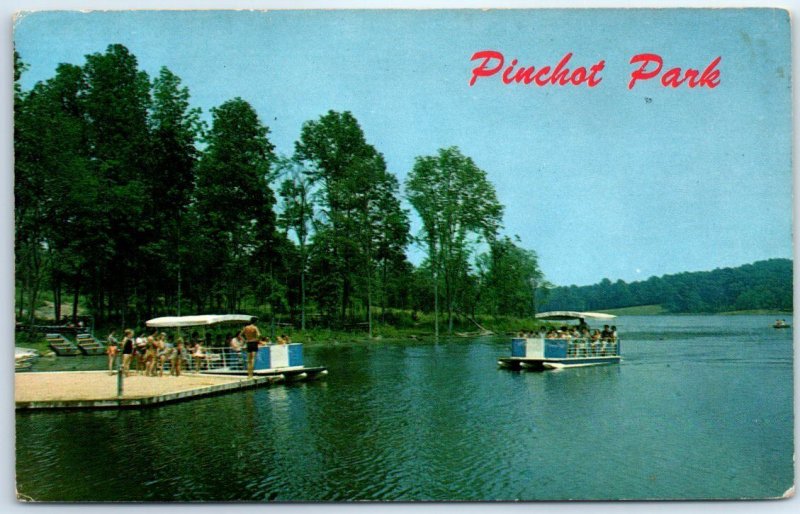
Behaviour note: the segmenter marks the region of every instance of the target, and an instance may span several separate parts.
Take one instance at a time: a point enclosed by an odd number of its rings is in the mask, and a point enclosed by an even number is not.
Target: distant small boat
[[[773,324],[773,328],[778,329],[787,328],[791,328],[791,325],[786,323],[784,320],[775,320],[777,321]]]

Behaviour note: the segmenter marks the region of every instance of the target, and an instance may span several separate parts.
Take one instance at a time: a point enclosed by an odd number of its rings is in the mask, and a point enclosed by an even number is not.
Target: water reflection
[[[792,344],[790,332],[764,328],[765,319],[703,317],[700,330],[689,317],[620,320],[641,338],[625,336],[622,364],[570,369],[557,372],[511,372],[496,368],[496,358],[508,354],[508,341],[501,338],[428,342],[308,346],[306,362],[330,367],[325,381],[276,386],[138,411],[23,413],[17,415],[17,475],[19,491],[40,500],[444,500],[582,499],[778,496],[792,480]]]

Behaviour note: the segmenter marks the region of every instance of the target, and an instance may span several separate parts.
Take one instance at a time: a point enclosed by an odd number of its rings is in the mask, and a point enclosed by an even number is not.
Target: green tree
[[[336,306],[338,322],[344,323],[353,298],[362,298],[371,331],[373,284],[376,260],[380,260],[389,247],[379,243],[381,230],[384,236],[390,235],[388,217],[396,217],[399,207],[396,182],[387,171],[383,157],[372,145],[368,144],[361,128],[351,113],[330,111],[318,119],[304,123],[299,140],[295,144],[295,159],[303,163],[307,175],[315,189],[315,201],[319,208],[318,226],[313,239],[314,290],[319,304],[333,315],[331,296],[337,299]],[[397,202],[397,209],[388,205],[393,201]]]
[[[153,144],[153,167],[160,180],[151,182],[150,196],[153,200],[154,215],[158,234],[150,244],[150,255],[154,256],[151,279],[155,280],[154,286],[159,285],[164,288],[164,297],[175,295],[175,312],[180,316],[183,290],[183,264],[189,256],[187,244],[183,244],[186,214],[193,197],[196,166],[199,156],[195,143],[202,133],[199,109],[189,107],[189,89],[181,86],[180,78],[163,66],[158,77],[153,80],[153,102],[150,120]]]
[[[481,279],[481,299],[485,311],[497,315],[531,316],[536,314],[536,296],[537,290],[547,285],[538,263],[538,257],[534,251],[520,248],[507,236],[491,242],[489,252],[478,256],[477,265]]]
[[[223,297],[226,310],[236,310],[247,284],[263,285],[253,271],[269,271],[270,262],[256,261],[256,255],[273,254],[268,250],[275,230],[274,195],[267,181],[274,148],[268,139],[269,129],[261,123],[254,109],[242,98],[235,98],[212,110],[212,125],[206,138],[207,148],[198,166],[196,212],[200,238],[203,242],[200,275],[194,278],[205,287],[205,294],[220,304]]]
[[[308,264],[308,243],[314,217],[314,205],[311,197],[312,189],[310,182],[301,165],[295,161],[285,158],[278,161],[277,169],[286,177],[282,182],[280,188],[280,196],[282,200],[282,210],[278,223],[287,231],[293,231],[299,247],[300,286],[301,332],[306,330],[306,275]]]
[[[139,70],[136,57],[123,46],[116,44],[108,47],[105,53],[87,55],[83,71],[86,90],[82,97],[83,110],[87,124],[87,141],[90,157],[91,175],[97,177],[99,205],[103,208],[100,217],[106,221],[106,227],[98,235],[103,243],[100,248],[94,248],[97,258],[87,268],[93,270],[95,304],[100,304],[101,312],[106,290],[110,295],[109,301],[111,308],[120,312],[123,324],[137,322],[152,309],[152,292],[146,286],[152,267],[144,265],[152,260],[152,256],[142,257],[142,251],[147,251],[146,245],[156,238],[155,233],[154,199],[150,195],[160,179],[152,165],[152,143],[148,122],[148,111],[151,105],[149,78],[145,72]]]
[[[470,244],[481,239],[491,242],[495,239],[501,223],[503,209],[496,197],[493,185],[489,182],[484,171],[477,167],[471,159],[454,147],[439,150],[436,156],[417,157],[406,184],[409,200],[423,221],[423,238],[428,248],[428,258],[431,263],[434,287],[436,336],[438,336],[438,287],[440,270],[443,279],[445,304],[448,315],[448,331],[452,334],[455,303],[458,292],[464,288],[471,249]]]

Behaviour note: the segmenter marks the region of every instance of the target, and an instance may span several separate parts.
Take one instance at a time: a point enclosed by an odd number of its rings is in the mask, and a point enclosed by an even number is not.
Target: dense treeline
[[[771,259],[733,268],[724,268],[706,272],[689,272],[650,278],[645,281],[634,282],[629,284],[621,280],[615,282],[605,279],[598,284],[587,286],[558,287],[550,290],[548,298],[541,308],[545,310],[588,310],[609,309],[645,305],[661,305],[665,310],[675,313],[709,313],[759,309],[792,310],[793,276],[793,262],[788,259]]]
[[[336,328],[364,324],[371,333],[374,323],[392,322],[392,310],[434,312],[443,312],[451,332],[454,319],[468,319],[477,313],[530,315],[536,288],[543,280],[535,253],[500,235],[503,209],[485,172],[457,148],[442,148],[436,155],[418,157],[404,190],[424,224],[418,243],[427,250],[427,258],[418,268],[407,262],[406,251],[417,235],[410,233],[409,213],[401,204],[401,185],[351,113],[331,111],[303,124],[291,155],[279,155],[270,139],[270,130],[247,101],[236,97],[210,110],[210,123],[204,122],[200,110],[192,107],[188,88],[166,67],[153,79],[138,68],[137,58],[122,45],[110,45],[105,52],[87,55],[84,65],[61,64],[53,77],[24,92],[19,82],[26,65],[15,54],[15,230],[17,315],[20,320],[33,320],[44,290],[52,293],[55,319],[76,315],[79,303],[87,305],[97,324],[110,322],[135,325],[152,316],[243,311],[279,318],[303,329],[310,322]],[[71,312],[61,313],[61,304],[72,302]]]

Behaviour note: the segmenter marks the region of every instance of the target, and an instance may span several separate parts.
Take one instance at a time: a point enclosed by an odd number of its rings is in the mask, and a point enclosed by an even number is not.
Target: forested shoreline
[[[743,308],[791,309],[791,261],[776,259],[730,270],[672,275],[629,284],[607,280],[592,286],[553,287],[544,276],[534,250],[521,247],[519,239],[502,233],[503,208],[487,175],[458,147],[441,148],[433,155],[418,155],[403,185],[351,113],[330,111],[302,124],[290,155],[277,152],[263,119],[245,99],[235,97],[210,110],[210,123],[191,104],[189,88],[165,66],[153,79],[139,69],[136,57],[121,45],[109,45],[105,52],[86,55],[84,64],[59,64],[54,76],[23,91],[20,80],[25,71],[24,56],[15,55],[15,200],[16,320],[31,323],[45,295],[53,301],[51,320],[75,319],[80,307],[88,312],[97,326],[140,326],[152,316],[244,312],[304,330],[308,327],[373,332],[377,326],[408,326],[424,316],[435,333],[478,326],[485,317],[530,318],[538,310],[594,310],[660,303],[669,312],[718,312]],[[423,248],[427,257],[417,267],[406,258],[410,244]],[[419,233],[412,233],[406,202],[423,225]]]
[[[597,284],[586,286],[557,287],[550,290],[547,299],[540,307],[545,310],[603,310],[648,305],[659,305],[667,313],[714,313],[755,310],[791,311],[793,307],[793,262],[789,259],[770,259],[732,268],[722,268],[711,271],[691,272],[651,277],[646,280],[629,283],[619,280],[615,282],[605,279]]]

